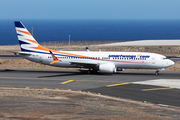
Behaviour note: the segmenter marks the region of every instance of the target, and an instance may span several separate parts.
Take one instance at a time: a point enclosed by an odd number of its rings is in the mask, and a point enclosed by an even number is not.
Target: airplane
[[[94,73],[98,72],[103,73],[110,73],[112,74],[117,72],[118,71],[122,71],[125,69],[156,69],[156,70],[155,74],[158,75],[160,70],[166,70],[164,69],[171,66],[175,64],[174,63],[173,61],[162,55],[154,53],[140,52],[113,52],[93,51],[89,51],[88,47],[86,51],[58,51],[43,47],[38,43],[26,28],[20,21],[15,21],[15,26],[21,50],[20,52],[15,52],[15,54],[31,61],[47,65],[59,67],[81,68],[88,68],[87,73]]]

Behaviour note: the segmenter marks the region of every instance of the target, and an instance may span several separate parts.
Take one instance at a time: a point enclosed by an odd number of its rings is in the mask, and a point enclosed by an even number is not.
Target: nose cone
[[[175,64],[174,61],[170,60],[168,62],[169,66],[173,66]]]

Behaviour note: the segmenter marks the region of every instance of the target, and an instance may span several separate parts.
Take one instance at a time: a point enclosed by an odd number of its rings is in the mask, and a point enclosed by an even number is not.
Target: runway
[[[104,95],[113,96],[123,98],[136,100],[141,101],[145,101],[158,104],[162,104],[176,106],[180,107],[180,95],[179,97],[180,91],[180,86],[172,86],[167,81],[167,84],[163,84],[160,86],[156,81],[164,80],[169,81],[175,81],[175,84],[180,82],[180,76],[179,72],[174,72],[160,71],[160,75],[156,76],[154,71],[124,71],[113,74],[105,75],[107,74],[86,74],[85,70],[79,71],[80,70],[70,69],[46,70],[32,70],[6,69],[0,69],[0,86],[7,86],[24,87],[28,87],[49,88],[70,89],[75,91],[79,90],[84,91],[88,91],[96,93],[100,93]],[[151,85],[145,84],[149,82],[152,83]]]
[[[14,55],[0,55],[0,59],[22,59],[24,58]]]

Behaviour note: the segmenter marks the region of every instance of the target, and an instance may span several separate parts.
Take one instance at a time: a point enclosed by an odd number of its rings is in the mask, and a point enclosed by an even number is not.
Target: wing
[[[74,65],[88,67],[96,67],[100,64],[96,61],[90,61],[92,62],[84,61],[74,61],[70,62],[73,66],[74,63]]]

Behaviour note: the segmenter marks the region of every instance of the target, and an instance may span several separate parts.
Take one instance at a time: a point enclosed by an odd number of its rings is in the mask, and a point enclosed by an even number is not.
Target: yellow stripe
[[[127,82],[128,83],[124,83],[116,84],[108,85],[105,87],[109,87],[122,85],[131,84]]]
[[[17,77],[0,77],[0,79],[21,79],[24,80],[22,79],[27,80],[29,79],[30,80],[60,80],[58,81],[69,80],[67,79],[56,79],[42,78],[31,78]],[[77,81],[91,82],[104,82],[111,83],[109,82],[118,83],[122,81],[107,81],[93,80],[79,80]]]
[[[73,80],[69,80],[61,83],[59,84],[64,84],[75,81]]]
[[[159,90],[170,89],[174,89],[171,87],[169,88],[159,88],[147,89],[142,89],[142,91],[148,91]]]

